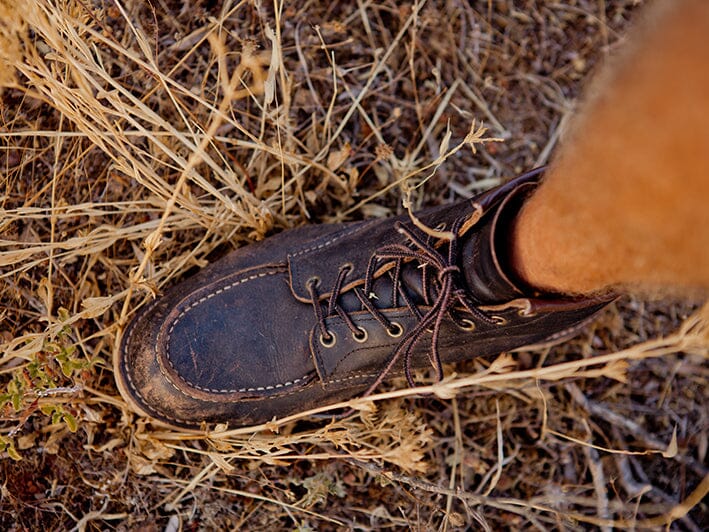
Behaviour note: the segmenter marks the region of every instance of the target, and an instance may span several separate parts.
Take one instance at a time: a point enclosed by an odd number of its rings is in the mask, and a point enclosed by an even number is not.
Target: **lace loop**
[[[323,345],[329,344],[332,340],[334,346],[334,336],[327,328],[321,306],[319,303],[319,297],[317,287],[319,279],[315,277],[311,277],[306,283],[306,287],[312,300],[317,322],[320,329],[320,340]]]

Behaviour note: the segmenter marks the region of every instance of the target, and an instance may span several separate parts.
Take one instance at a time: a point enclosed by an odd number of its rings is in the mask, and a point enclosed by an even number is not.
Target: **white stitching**
[[[193,420],[188,420],[170,415],[162,410],[152,407],[135,383],[129,370],[121,372],[126,378],[127,383],[133,393],[140,398],[141,408],[157,419],[168,420],[179,425],[194,426],[199,424]],[[291,387],[307,379],[309,375],[305,376],[286,383],[256,388],[247,388],[238,393],[250,391],[263,391],[271,389]],[[340,383],[365,378],[375,378],[377,374],[356,374],[341,378],[322,381],[324,385]],[[215,403],[221,402],[221,400],[204,399],[191,396],[176,386],[167,375],[161,372],[166,380],[179,394],[184,395],[193,400]],[[129,328],[124,344],[120,349],[124,347],[127,354],[138,322],[134,321]],[[295,389],[272,397],[274,398],[286,396],[304,392],[317,381],[313,381],[301,389]],[[154,302],[143,310],[144,313],[158,304],[159,300]],[[270,273],[263,273],[251,278],[261,277]],[[251,279],[243,279],[239,282],[245,282]],[[232,283],[233,287],[240,283]],[[224,286],[221,291],[229,288]],[[188,309],[181,313],[182,316]],[[274,274],[279,272],[269,272]],[[206,391],[215,391],[204,389]]]
[[[130,371],[126,370],[123,374],[125,375],[127,383],[132,391],[141,401],[140,407],[154,417],[158,419],[166,419],[181,425],[190,426],[194,426],[198,423],[193,420],[187,420],[170,415],[149,405],[147,399],[141,392],[134,381]],[[185,395],[191,399],[196,400],[214,403],[219,403],[223,401],[219,400],[202,399],[191,396],[180,389],[161,371],[167,382],[181,395]],[[137,323],[135,320],[131,325],[128,333],[123,344],[119,349],[125,348],[124,352],[128,352],[128,347],[131,343]],[[300,390],[293,390],[273,397],[282,397],[306,390],[309,386]],[[307,378],[307,375],[302,378],[290,382],[290,386]],[[157,305],[157,301],[144,310],[145,313],[150,308]]]
[[[363,223],[353,228],[349,229],[345,228],[341,230],[342,231],[332,238],[320,244],[289,254],[290,257],[296,257],[328,246],[340,239],[357,232],[379,220],[375,219]]]
[[[123,372],[127,378],[127,382],[134,394],[140,398],[142,403],[141,408],[150,413],[154,417],[164,420],[166,419],[179,424],[192,427],[199,423],[192,420],[187,420],[170,415],[149,405],[145,397],[140,391],[136,385],[129,371]],[[335,384],[348,381],[365,378],[374,378],[379,374],[373,373],[368,374],[356,374],[338,379],[331,379],[322,383],[325,384]],[[292,390],[288,392],[274,397],[283,397],[304,392],[313,385],[317,381],[314,381],[303,388],[298,390]],[[179,393],[188,397],[202,401],[216,403],[220,403],[220,400],[200,399],[192,397],[176,387],[169,379],[166,379]],[[134,322],[130,328],[129,333],[125,339],[125,343],[126,351],[132,339],[136,323]],[[306,377],[292,381],[295,383],[303,380]]]
[[[308,375],[303,376],[303,377],[282,383],[278,383],[274,385],[234,389],[215,389],[198,386],[188,382],[191,386],[200,390],[212,393],[237,393],[256,392],[269,391],[277,389],[291,387],[307,379]]]
[[[372,373],[368,374],[355,374],[347,377],[343,377],[338,379],[333,379],[323,382],[323,384],[335,384],[347,381],[363,378],[373,378],[379,375],[376,373]]]
[[[591,322],[597,317],[597,311],[591,315],[581,321],[575,324],[549,336],[542,340],[542,342],[553,342],[567,335],[573,334],[583,328]]]
[[[234,282],[224,287],[219,288],[187,306],[176,318],[169,330],[166,340],[169,340],[171,334],[178,321],[188,312],[195,307],[216,296],[239,285],[252,280],[270,275],[274,275],[285,271],[283,268],[275,271],[261,272],[262,273],[252,275]]]
[[[159,419],[161,418],[169,420],[178,424],[189,426],[194,426],[195,422],[179,418],[169,415],[150,406],[149,406],[145,396],[142,394],[133,380],[130,371],[126,370],[123,374],[127,377],[127,382],[134,394],[139,397],[142,403],[140,408],[152,413],[153,416]],[[125,339],[125,343],[126,353],[128,347],[131,342],[137,323],[135,320],[131,325],[128,336]],[[150,308],[157,305],[157,301],[146,308],[143,312],[146,312]],[[174,388],[174,384],[168,380]]]
[[[191,310],[212,298],[222,293],[235,287],[250,281],[267,276],[282,273],[286,271],[283,267],[273,271],[261,272],[235,281],[228,285],[219,288],[213,291],[193,302],[180,312],[173,322],[169,329],[165,339],[166,355],[167,360],[173,370],[177,373],[177,369],[171,360],[170,353],[168,346],[173,332],[179,321]],[[224,394],[239,393],[245,393],[259,391],[268,391],[277,389],[290,387],[308,378],[307,374],[302,377],[291,381],[264,386],[227,389],[218,389],[203,387],[190,381],[181,376],[177,376],[187,384],[192,387],[199,390],[211,393],[220,393]],[[185,392],[178,389],[181,393]]]
[[[300,280],[302,273],[299,263],[293,259],[313,251],[319,250],[329,246],[338,240],[356,233],[378,221],[377,219],[361,223],[352,228],[345,228],[333,237],[317,245],[309,247],[293,253],[288,253],[288,263],[290,271],[292,289],[297,297],[305,297],[301,291],[303,287],[295,281]],[[304,269],[307,273],[307,268]]]

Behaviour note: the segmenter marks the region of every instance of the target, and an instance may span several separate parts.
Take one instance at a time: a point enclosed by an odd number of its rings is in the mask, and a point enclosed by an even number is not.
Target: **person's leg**
[[[631,34],[625,54],[600,76],[582,109],[573,129],[551,165],[540,188],[522,209],[513,237],[513,263],[520,276],[534,287],[558,292],[587,294],[614,288],[654,291],[660,287],[709,288],[709,0],[670,0],[653,9],[645,22]]]

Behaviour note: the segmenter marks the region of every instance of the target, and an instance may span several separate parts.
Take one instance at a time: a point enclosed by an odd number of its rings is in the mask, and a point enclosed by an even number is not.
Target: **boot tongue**
[[[513,223],[524,201],[536,187],[534,183],[523,183],[511,191],[497,203],[493,205],[463,239],[460,260],[468,290],[474,299],[483,304],[503,303],[521,297],[531,292],[514,274],[509,266],[509,252],[511,245],[512,229]]]
[[[483,212],[482,216],[460,239],[458,245],[458,265],[470,296],[478,303],[485,305],[505,303],[534,293],[534,290],[518,279],[508,265],[513,223],[524,201],[536,188],[542,169],[538,169],[478,196],[473,201]],[[417,306],[428,304],[435,294],[426,294],[422,279],[423,271],[418,261],[403,262],[398,281],[405,290],[412,304]],[[372,285],[371,291],[376,294],[377,307],[388,308],[394,305],[393,294],[392,270],[376,278]],[[354,293],[345,290],[340,300],[342,308],[349,312],[360,309],[361,303]],[[434,226],[438,218],[421,220],[430,227]],[[426,273],[434,278],[438,274],[431,266]],[[440,221],[450,220],[447,211],[441,210],[444,214]],[[404,306],[404,301],[397,296],[397,306]],[[430,288],[436,284],[427,284]]]
[[[482,218],[459,239],[458,259],[461,275],[472,298],[480,304],[491,305],[504,303],[533,294],[534,290],[518,279],[509,265],[509,252],[514,221],[525,200],[536,189],[536,182],[523,181],[515,186],[509,187],[501,187],[483,200],[484,208]],[[422,280],[423,271],[419,262],[414,261],[404,264],[400,271],[399,281],[406,290],[415,305],[430,304],[430,299],[434,294],[425,295]],[[385,307],[392,305],[392,282],[389,274],[385,274],[373,282],[373,288],[379,300],[378,304]],[[427,274],[434,278],[437,274],[433,267],[429,267]],[[403,301],[399,301],[398,305],[404,305]]]

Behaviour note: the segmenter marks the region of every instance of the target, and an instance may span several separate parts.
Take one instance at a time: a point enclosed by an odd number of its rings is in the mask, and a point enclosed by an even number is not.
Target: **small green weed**
[[[77,348],[71,326],[67,325],[62,327],[56,337],[43,343],[42,349],[33,355],[30,360],[13,371],[9,380],[0,394],[0,414],[6,419],[17,420],[17,425],[6,435],[0,435],[0,452],[7,452],[12,459],[19,460],[21,456],[16,447],[15,438],[33,415],[40,414],[50,418],[51,424],[64,423],[69,431],[76,432],[78,428],[77,412],[73,407],[61,398],[67,394],[75,394],[81,391],[83,383],[90,377],[91,369],[99,360],[86,358]],[[60,323],[69,319],[69,312],[61,307],[58,312]]]

